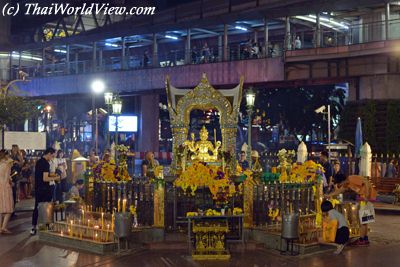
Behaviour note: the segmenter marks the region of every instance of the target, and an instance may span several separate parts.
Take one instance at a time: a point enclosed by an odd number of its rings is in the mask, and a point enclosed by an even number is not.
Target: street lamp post
[[[48,105],[44,108],[45,118],[45,130],[44,128],[46,135],[46,141],[50,146],[51,144],[51,131],[49,125],[52,125],[49,122],[50,118],[50,114],[52,107],[49,105]]]
[[[247,158],[249,165],[250,170],[252,168],[251,153],[252,149],[251,144],[251,132],[252,124],[251,117],[252,119],[253,110],[255,99],[255,95],[254,91],[250,88],[249,88],[246,94],[247,111],[248,115],[248,141]]]
[[[119,96],[117,93],[112,103],[113,114],[115,115],[115,130],[114,141],[115,147],[114,145],[115,155],[115,160],[117,160],[117,151],[116,147],[118,144],[118,115],[120,115],[122,110],[122,101]]]
[[[107,148],[110,148],[110,133],[108,125],[110,112],[110,106],[112,106],[113,100],[113,93],[111,92],[106,92],[104,93],[105,103],[107,107],[107,140]]]
[[[105,88],[105,86],[103,82],[99,80],[95,80],[92,84],[92,92],[93,90],[92,98],[92,113],[91,111],[92,119],[92,145],[95,149],[96,153],[98,153],[98,118],[97,109],[95,103],[95,95],[103,92]]]
[[[331,112],[330,105],[326,105],[328,106],[322,106],[314,111],[317,113],[325,114],[327,115],[327,119],[328,127],[327,126],[328,134],[328,159],[330,163],[331,153]],[[327,107],[327,112],[325,112],[325,110]]]

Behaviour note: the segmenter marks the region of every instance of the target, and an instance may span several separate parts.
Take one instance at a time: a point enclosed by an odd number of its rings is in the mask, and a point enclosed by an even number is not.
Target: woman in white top
[[[14,210],[14,203],[12,191],[12,180],[10,175],[12,163],[13,161],[9,159],[6,150],[0,150],[0,234],[11,234],[11,232],[7,229],[7,225],[11,216],[11,215]]]

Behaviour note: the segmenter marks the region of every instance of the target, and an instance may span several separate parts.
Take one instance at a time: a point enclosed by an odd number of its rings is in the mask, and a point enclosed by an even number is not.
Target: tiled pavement
[[[14,234],[8,236],[0,235],[0,267],[6,266],[18,267],[33,266],[31,267],[100,266],[114,267],[125,266],[155,267],[213,266],[232,266],[243,267],[247,266],[258,267],[271,267],[275,266],[292,267],[315,267],[319,266],[334,267],[338,266],[342,267],[400,267],[400,215],[377,215],[377,222],[371,226],[372,230],[370,235],[371,243],[370,247],[364,248],[346,248],[342,255],[336,256],[329,252],[301,257],[284,257],[268,251],[247,251],[243,253],[233,254],[232,260],[224,262],[194,262],[185,252],[173,251],[149,251],[141,249],[118,255],[100,256],[47,245],[37,241],[37,237],[29,237],[31,212],[18,213],[18,218],[11,221],[9,228]]]

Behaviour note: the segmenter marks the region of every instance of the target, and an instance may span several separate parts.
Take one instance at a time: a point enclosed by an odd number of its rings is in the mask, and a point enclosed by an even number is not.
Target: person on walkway
[[[329,193],[330,191],[329,185],[332,184],[333,177],[333,172],[331,163],[329,161],[329,156],[327,151],[322,151],[320,157],[320,162],[324,169],[324,175],[326,179],[326,181],[324,181],[323,187],[324,193]]]
[[[358,195],[358,199],[360,204],[364,204],[369,201],[374,201],[376,198],[376,191],[368,180],[368,179],[362,176],[356,175],[350,175],[345,181],[335,186],[335,190],[329,194],[324,197],[331,198],[338,195],[350,190],[354,192]],[[360,238],[356,241],[350,244],[356,246],[369,246],[368,229],[368,224],[361,224],[360,229]]]
[[[20,188],[21,194],[22,194],[24,199],[28,199],[31,198],[29,189],[29,185],[31,182],[31,174],[32,176],[31,168],[30,164],[28,160],[25,160],[22,166],[21,175],[22,178],[20,182]]]
[[[330,218],[328,219],[331,220],[335,220],[338,222],[337,227],[334,244],[336,245],[337,249],[337,250],[333,253],[337,255],[341,253],[349,240],[350,236],[350,234],[347,222],[343,214],[334,209],[332,204],[330,201],[326,200],[321,203],[321,210],[323,213],[324,217]],[[320,240],[320,243],[325,243],[324,241]]]
[[[11,169],[13,183],[12,185],[13,199],[14,203],[14,207],[15,209],[15,205],[19,198],[18,193],[19,182],[21,177],[21,173],[23,162],[23,158],[18,145],[14,144],[12,146],[11,154],[10,156],[13,161],[13,163]],[[13,216],[15,215],[13,212]]]
[[[11,232],[7,229],[7,225],[14,210],[14,204],[12,188],[12,180],[10,176],[12,162],[9,158],[6,151],[3,148],[0,152],[0,234],[11,234]]]
[[[71,188],[68,193],[68,198],[70,199],[78,197],[80,197],[80,193],[84,187],[84,180],[82,179],[80,179],[76,181],[76,182]]]
[[[58,181],[61,179],[58,175],[50,173],[50,161],[54,158],[55,154],[55,150],[53,148],[49,148],[45,150],[43,155],[37,162],[35,168],[35,205],[32,217],[32,226],[31,235],[36,235],[37,230],[38,214],[38,204],[41,202],[49,202],[52,200],[53,194],[50,184],[51,181]]]
[[[159,166],[159,162],[154,158],[154,153],[149,151],[147,152],[146,153],[145,158],[142,162],[142,176],[145,177],[150,177],[154,175],[155,168],[158,166]]]
[[[249,168],[249,163],[246,158],[246,153],[245,151],[241,151],[240,153],[240,157],[238,163],[242,169],[243,170],[245,170]]]
[[[302,44],[299,36],[296,36],[296,38],[294,44],[295,49],[298,50],[302,48]]]
[[[67,192],[67,163],[65,158],[64,157],[64,153],[62,150],[58,150],[57,153],[57,157],[55,158],[56,168],[55,173],[59,175],[61,179],[60,183],[56,184],[56,200],[60,203],[64,202],[63,201],[63,194]]]
[[[331,182],[331,185],[339,184],[345,181],[346,179],[346,177],[341,170],[341,166],[339,161],[337,159],[334,163],[333,168],[333,178]]]

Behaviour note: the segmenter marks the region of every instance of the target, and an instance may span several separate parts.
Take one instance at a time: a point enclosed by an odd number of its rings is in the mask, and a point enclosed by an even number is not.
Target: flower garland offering
[[[191,195],[194,196],[198,187],[208,187],[212,195],[214,200],[223,198],[225,201],[228,197],[232,197],[236,192],[236,188],[233,182],[221,171],[219,167],[213,166],[208,166],[204,164],[199,162],[195,162],[184,171],[182,173],[174,182],[175,186],[180,187],[186,192],[190,191]]]
[[[294,164],[290,174],[290,181],[293,183],[315,182],[320,174],[324,172],[323,169],[322,165],[318,164],[311,160],[309,160],[301,164]]]
[[[221,212],[219,212],[213,209],[208,209],[205,214],[207,216],[221,216]]]
[[[186,215],[188,217],[194,217],[198,216],[198,213],[196,212],[187,212]]]
[[[122,181],[126,182],[132,180],[128,173],[127,154],[129,151],[129,147],[122,145],[117,145],[115,149],[119,152],[118,155],[118,166],[112,158],[110,161],[103,161],[93,166],[93,172],[95,180],[102,180],[106,182],[115,182]]]
[[[235,207],[233,210],[233,215],[239,215],[243,214],[243,210],[241,208]]]

